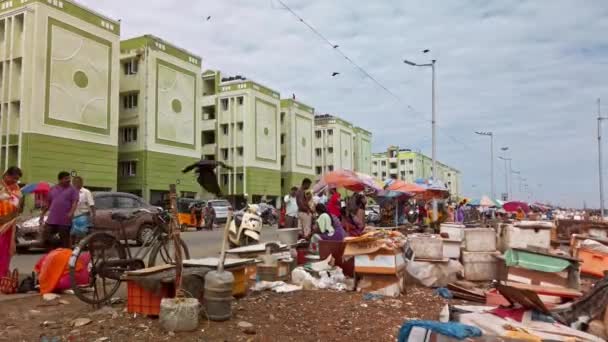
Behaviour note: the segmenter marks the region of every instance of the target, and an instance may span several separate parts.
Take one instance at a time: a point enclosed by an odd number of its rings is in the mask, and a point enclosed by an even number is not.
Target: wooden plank
[[[532,285],[513,282],[508,282],[508,280],[505,284],[512,287],[522,290],[527,290],[532,291],[538,294],[546,295],[551,296],[558,296],[564,298],[577,298],[583,296],[582,292],[575,290],[567,288],[559,287],[552,287]]]
[[[159,272],[170,269],[176,267],[173,265],[166,264],[164,265],[159,265],[142,269],[132,271],[128,271],[124,273],[127,275],[134,276],[140,276],[147,275]]]

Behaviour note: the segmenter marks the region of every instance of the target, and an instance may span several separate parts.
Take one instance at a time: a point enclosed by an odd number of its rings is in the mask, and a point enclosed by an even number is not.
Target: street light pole
[[[513,174],[517,175],[517,178],[519,182],[520,185],[521,183],[521,172],[519,171],[515,171],[511,170],[511,174]],[[511,182],[511,187],[513,187],[513,185]]]
[[[484,136],[489,136],[490,138],[490,159],[491,175],[490,179],[491,183],[491,195],[493,200],[497,199],[496,198],[495,193],[494,171],[494,157],[493,150],[494,152],[493,143],[493,133],[491,132],[475,132],[476,134]]]
[[[603,222],[605,210],[603,178],[603,164],[602,159],[601,128],[601,124],[602,120],[608,119],[608,117],[601,117],[601,103],[598,97],[597,104],[598,109],[597,128],[598,150],[598,167],[599,175],[600,209],[600,218]]]
[[[404,59],[403,62],[411,66],[420,67],[431,67],[432,71],[432,121],[431,119],[432,127],[432,175],[433,183],[437,181],[436,174],[436,119],[436,69],[435,67],[436,61],[434,58],[431,63],[423,64],[418,64]],[[437,199],[433,199],[432,204],[432,217],[434,223],[438,220]]]
[[[506,199],[508,200],[510,198],[509,193],[508,171],[507,164],[508,160],[510,163],[511,159],[512,158],[507,158],[500,156],[498,158],[504,161],[505,183],[505,193],[507,198]]]

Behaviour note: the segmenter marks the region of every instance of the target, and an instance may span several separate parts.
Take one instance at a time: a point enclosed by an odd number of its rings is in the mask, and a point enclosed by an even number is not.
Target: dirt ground
[[[62,295],[60,299],[52,302],[45,302],[39,296],[0,303],[0,341],[42,341],[45,335],[49,341],[245,341],[395,341],[399,328],[406,319],[438,319],[441,310],[446,301],[433,294],[431,289],[410,287],[407,294],[397,298],[384,298],[373,300],[365,300],[362,294],[353,292],[313,291],[301,291],[288,294],[276,294],[271,292],[251,293],[245,298],[234,301],[232,319],[226,322],[216,323],[202,319],[198,330],[186,333],[169,333],[162,330],[157,319],[127,313],[123,303],[98,310],[81,302],[74,296]],[[75,319],[80,319],[84,322],[91,321],[81,327],[74,327]],[[250,323],[253,327],[245,328],[243,322]]]

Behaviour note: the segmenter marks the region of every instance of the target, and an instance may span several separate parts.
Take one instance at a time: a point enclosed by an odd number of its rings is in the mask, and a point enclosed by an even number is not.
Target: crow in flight
[[[214,194],[218,197],[221,197],[221,192],[214,169],[219,166],[232,170],[232,167],[229,166],[220,161],[210,160],[206,160],[202,159],[195,163],[186,167],[182,171],[183,173],[187,173],[195,169],[195,173],[198,173],[197,181],[203,188],[209,192]]]

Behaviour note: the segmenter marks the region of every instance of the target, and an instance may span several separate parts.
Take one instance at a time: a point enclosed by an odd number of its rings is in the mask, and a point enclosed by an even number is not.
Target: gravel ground
[[[169,333],[162,330],[157,319],[125,313],[124,303],[97,310],[80,302],[76,297],[63,294],[59,300],[45,302],[39,296],[4,302],[0,305],[0,341],[41,341],[41,337],[47,336],[51,342],[55,336],[58,341],[259,341],[395,341],[398,330],[404,321],[410,319],[438,319],[440,311],[446,301],[433,294],[430,288],[408,287],[407,294],[397,298],[385,298],[365,301],[362,294],[351,292],[315,291],[301,291],[289,294],[261,293],[251,293],[243,299],[234,301],[233,317],[230,321],[218,323],[202,319],[197,331],[184,333]],[[79,320],[83,326],[74,327],[75,320]]]

